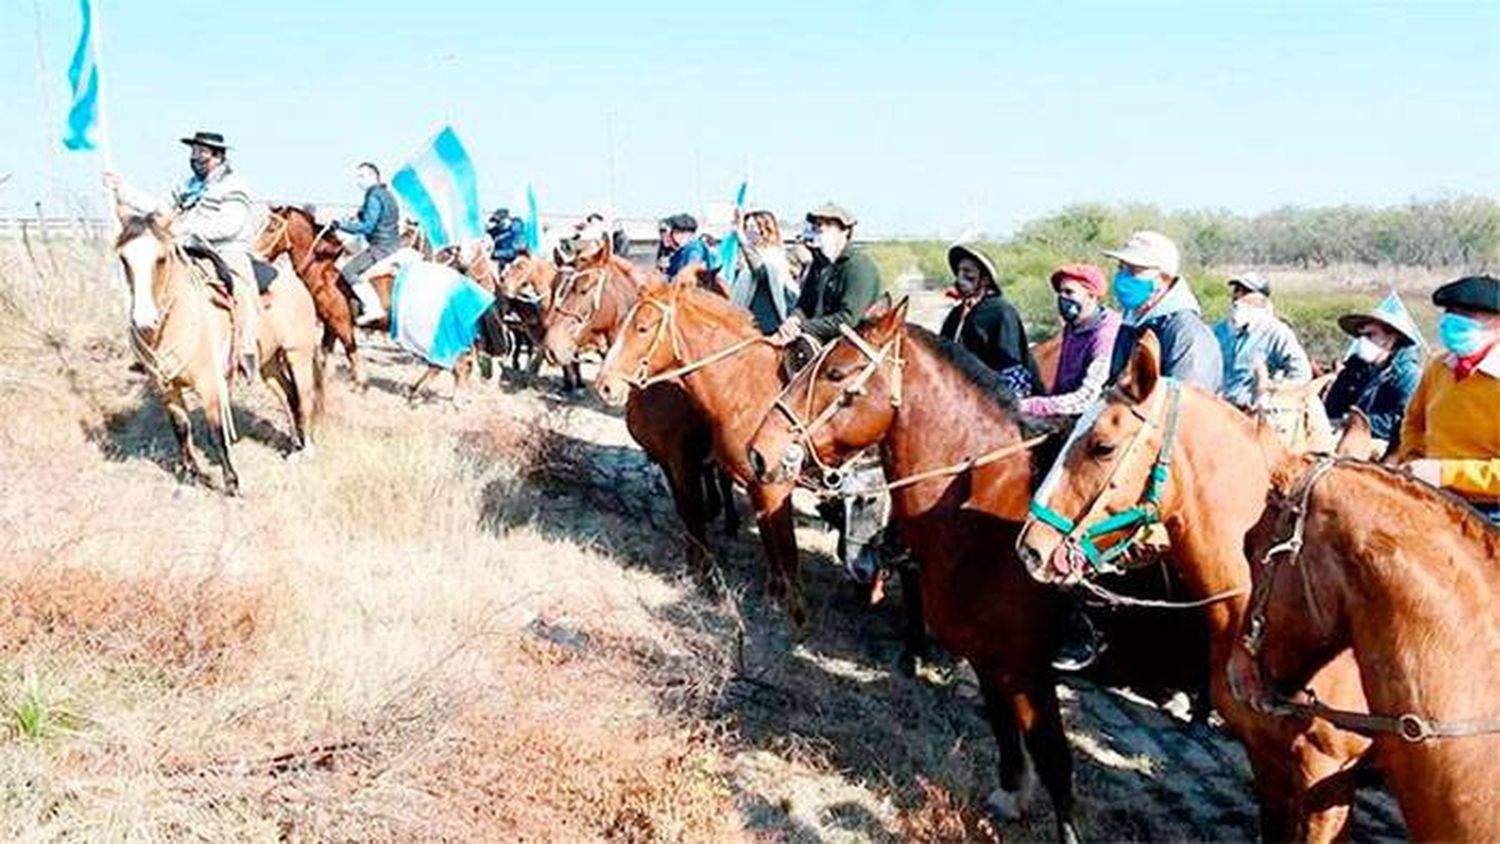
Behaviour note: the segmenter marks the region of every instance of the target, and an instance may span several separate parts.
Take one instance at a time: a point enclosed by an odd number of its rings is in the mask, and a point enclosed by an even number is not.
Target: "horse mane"
[[[1019,404],[1017,399],[1001,380],[998,374],[970,352],[954,341],[943,338],[926,328],[909,322],[906,327],[907,335],[954,365],[957,370],[973,385],[992,398],[998,406],[1014,417],[1020,418]]]
[[[1500,554],[1500,530],[1496,530],[1487,519],[1460,497],[1450,491],[1433,487],[1387,465],[1370,461],[1354,460],[1342,460],[1339,466],[1375,480],[1383,485],[1397,489],[1443,511],[1460,525],[1465,536],[1485,545],[1492,559]]]
[[[738,332],[760,332],[749,311],[738,307],[722,296],[693,282],[681,283],[674,282],[664,286],[667,295],[675,296],[679,302],[685,302],[695,309],[706,313],[722,325]],[[660,298],[663,294],[648,287],[643,293],[643,297]]]
[[[160,231],[151,214],[140,214],[138,215],[130,215],[122,220],[122,229],[115,243],[115,250],[138,238],[148,231],[159,237]]]

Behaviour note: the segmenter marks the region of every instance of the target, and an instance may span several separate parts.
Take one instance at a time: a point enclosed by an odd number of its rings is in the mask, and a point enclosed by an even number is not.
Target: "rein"
[[[1322,703],[1311,688],[1305,688],[1298,698],[1268,691],[1260,700],[1241,701],[1264,713],[1276,716],[1318,717],[1342,729],[1372,738],[1382,734],[1395,734],[1411,744],[1435,739],[1470,737],[1500,733],[1500,717],[1446,721],[1437,720],[1409,712],[1394,716],[1339,709]],[[1300,480],[1297,487],[1278,504],[1283,519],[1288,515],[1294,516],[1290,534],[1263,552],[1259,565],[1268,570],[1253,590],[1248,632],[1239,642],[1251,657],[1260,687],[1268,690],[1264,654],[1268,607],[1279,559],[1297,568],[1304,545],[1306,521],[1310,513],[1310,501],[1318,481],[1348,459],[1323,455]],[[1319,614],[1307,571],[1302,568],[1303,584],[1311,607]]]
[[[662,313],[651,342],[628,382],[634,389],[644,389],[659,383],[679,378],[734,356],[748,348],[769,342],[766,337],[759,335],[751,336],[735,342],[698,360],[690,361],[653,375],[649,373],[650,361],[665,338],[670,340],[674,360],[684,361],[683,344],[679,327],[676,323],[676,304],[641,298],[630,310],[620,325],[625,326],[632,324],[637,311],[644,305],[655,307]],[[623,330],[610,351],[611,355],[625,337]]]
[[[1094,574],[1119,573],[1130,567],[1115,563],[1139,544],[1148,528],[1162,523],[1160,504],[1170,473],[1170,463],[1179,425],[1183,386],[1176,378],[1166,378],[1168,392],[1162,397],[1164,420],[1145,416],[1131,409],[1143,422],[1104,484],[1077,520],[1067,518],[1036,497],[1028,506],[1033,517],[1063,534],[1063,544],[1070,560],[1083,559]],[[1104,492],[1115,487],[1117,476],[1143,441],[1148,428],[1162,428],[1163,436],[1140,499],[1132,507],[1094,522],[1094,518],[1102,505]],[[1246,594],[1250,588],[1238,587],[1217,592],[1200,599],[1181,601],[1139,598],[1115,592],[1093,581],[1089,572],[1079,571],[1079,585],[1099,599],[1116,606],[1157,609],[1198,609]],[[1124,540],[1104,550],[1098,548],[1095,539],[1127,530],[1132,531]]]
[[[559,301],[554,300],[553,311],[577,323],[576,327],[572,329],[571,338],[575,344],[598,314],[602,304],[604,291],[611,278],[607,266],[580,271],[568,280],[566,290],[562,291],[565,295],[572,292],[583,277],[596,274],[599,278],[591,292],[590,307],[587,313],[573,311],[567,308]]]

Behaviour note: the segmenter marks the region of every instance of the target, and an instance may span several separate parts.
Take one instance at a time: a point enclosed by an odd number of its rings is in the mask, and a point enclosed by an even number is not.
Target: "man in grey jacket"
[[[250,258],[252,244],[265,224],[264,210],[252,201],[247,183],[230,165],[227,159],[228,146],[220,133],[198,132],[192,137],[180,141],[191,148],[189,162],[192,175],[172,192],[170,203],[164,203],[149,194],[129,186],[116,173],[106,172],[103,177],[104,185],[113,192],[119,204],[137,213],[162,212],[173,215],[171,230],[179,239],[196,236],[209,244],[221,257],[234,275],[233,293],[241,347],[241,370],[253,379],[259,371],[257,331],[260,302]]]
[[[1250,273],[1231,278],[1228,283],[1231,291],[1232,303],[1228,316],[1213,329],[1220,346],[1224,364],[1222,395],[1228,401],[1243,410],[1250,410],[1256,401],[1257,369],[1263,369],[1270,378],[1285,384],[1305,383],[1312,378],[1311,364],[1303,347],[1290,326],[1275,315],[1271,305],[1269,280],[1257,274]]]
[[[1222,356],[1213,332],[1202,319],[1200,306],[1187,280],[1180,276],[1180,255],[1176,244],[1164,235],[1151,231],[1135,232],[1123,247],[1103,253],[1120,263],[1111,287],[1123,311],[1122,324],[1116,338],[1112,356],[1111,381],[1127,366],[1142,336],[1148,331],[1155,334],[1161,346],[1162,374],[1202,388],[1211,393],[1219,392],[1223,374]]]

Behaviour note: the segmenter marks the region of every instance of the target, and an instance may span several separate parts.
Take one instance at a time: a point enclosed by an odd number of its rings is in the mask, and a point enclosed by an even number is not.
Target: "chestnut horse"
[[[1266,432],[1261,443],[1272,465],[1271,506],[1250,538],[1251,554],[1258,561],[1254,598],[1229,670],[1236,695],[1253,707],[1299,722],[1310,717],[1373,736],[1376,755],[1402,810],[1409,833],[1417,840],[1500,841],[1500,808],[1490,791],[1500,779],[1500,636],[1494,609],[1500,600],[1500,531],[1458,499],[1380,465],[1334,458],[1290,455]],[[1371,713],[1342,710],[1319,694],[1303,695],[1300,691],[1345,649],[1352,649]]]
[[[712,573],[708,564],[707,523],[722,511],[726,532],[738,532],[738,522],[728,478],[711,465],[712,435],[706,420],[679,383],[662,382],[631,396],[624,410],[627,430],[648,456],[661,467],[672,492],[674,505],[688,532],[688,568],[695,578],[706,585]],[[575,367],[581,344],[609,346],[619,336],[624,319],[637,298],[634,273],[625,274],[619,264],[609,263],[581,272],[558,291],[558,298],[549,314],[564,313],[564,319],[549,321],[544,343],[549,355]]]
[[[219,450],[225,493],[238,493],[239,481],[231,459],[231,442],[235,438],[230,399],[235,343],[231,295],[216,283],[218,257],[194,252],[174,242],[167,220],[158,215],[122,217],[122,229],[115,246],[131,295],[131,339],[134,350],[159,391],[179,442],[184,472],[189,480],[206,483],[207,477],[194,442],[184,393],[191,391],[201,399],[209,426],[210,440]],[[294,450],[311,448],[311,430],[322,408],[323,377],[317,319],[307,291],[293,281],[277,280],[257,300],[263,311],[257,338],[262,365],[260,374],[287,411],[292,424]]]
[[[1225,402],[1160,375],[1158,345],[1148,334],[1110,395],[1078,423],[1066,448],[1037,493],[1018,546],[1032,576],[1043,583],[1075,583],[1116,565],[1138,531],[1160,523],[1172,542],[1165,558],[1194,600],[1203,605],[1211,637],[1210,690],[1215,706],[1249,754],[1260,804],[1261,834],[1268,840],[1330,840],[1345,833],[1355,782],[1353,768],[1370,745],[1366,739],[1319,722],[1298,722],[1269,718],[1238,703],[1231,693],[1225,666],[1246,614],[1251,576],[1243,545],[1245,535],[1262,515],[1271,477],[1259,454],[1255,423]],[[1312,681],[1320,697],[1346,707],[1363,707],[1358,671],[1347,653],[1330,652],[1331,660]],[[1114,544],[1094,541],[1125,537]]]
[[[542,315],[542,348],[550,361],[564,369],[564,389],[572,390],[582,386],[578,357],[585,352],[604,354],[613,340],[615,330],[636,301],[642,280],[637,269],[624,259],[613,256],[606,249],[599,254],[598,260],[579,267],[555,287],[550,305]]]
[[[282,255],[288,255],[294,271],[310,292],[318,315],[324,324],[323,349],[330,352],[336,340],[343,345],[357,390],[364,392],[368,383],[358,349],[353,309],[340,275],[337,260],[343,253],[343,243],[327,229],[320,227],[310,210],[294,206],[275,206],[254,248],[266,261],[274,261]],[[474,279],[492,291],[495,287],[495,277],[485,253],[481,250],[469,269],[479,275]],[[383,306],[389,314],[394,275],[386,273],[369,278]],[[472,351],[459,356],[455,366],[455,392],[462,389],[473,366]],[[406,391],[409,398],[415,399],[421,387],[443,370],[430,365]],[[388,320],[382,319],[364,327],[382,333],[389,328]],[[409,231],[402,236],[404,241],[420,235]],[[449,266],[453,265],[457,251],[449,251]]]
[[[990,795],[990,807],[1007,819],[1019,818],[1029,797],[1031,778],[1023,743],[1052,800],[1060,839],[1075,840],[1071,761],[1050,663],[1059,641],[1063,605],[1060,595],[1033,581],[1010,550],[1024,515],[1032,472],[1032,446],[1012,406],[996,398],[1002,391],[994,374],[966,352],[919,327],[905,325],[906,300],[870,315],[857,331],[850,330],[829,345],[784,388],[750,440],[748,458],[762,482],[781,482],[799,472],[805,458],[828,470],[877,444],[891,491],[892,518],[918,565],[922,614],[928,630],[952,653],[967,660],[975,670],[1000,754],[1000,788]],[[982,455],[989,458],[971,465],[967,460]]]

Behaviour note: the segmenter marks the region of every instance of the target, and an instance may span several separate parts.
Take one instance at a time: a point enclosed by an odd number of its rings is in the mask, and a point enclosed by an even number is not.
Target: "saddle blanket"
[[[479,330],[479,319],[493,305],[494,295],[467,277],[452,269],[432,262],[419,262],[405,266],[394,278],[388,332],[398,344],[436,366],[451,370],[459,355],[472,347]]]

